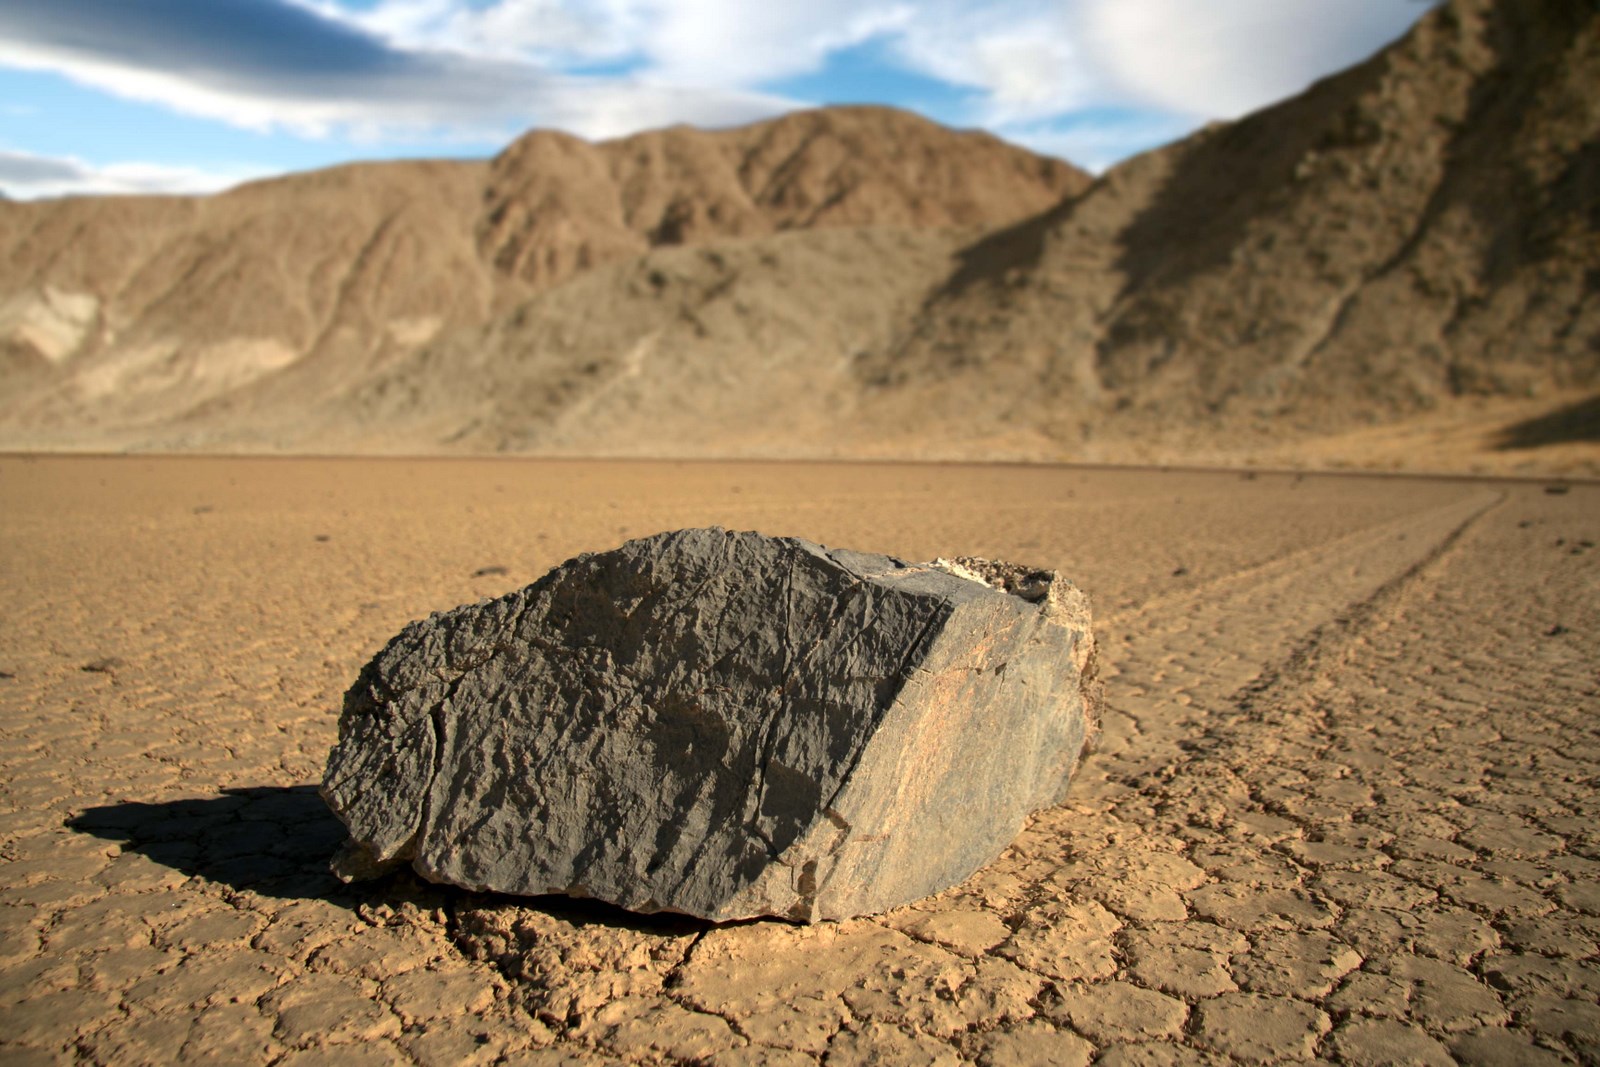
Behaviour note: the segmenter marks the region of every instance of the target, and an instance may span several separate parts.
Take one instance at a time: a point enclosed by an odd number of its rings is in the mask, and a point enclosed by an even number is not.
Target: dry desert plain
[[[1534,1064],[1600,1062],[1600,795],[1600,485],[1384,477],[926,465],[17,457],[0,459],[0,1053],[3,1062],[596,1064],[600,1062],[1126,1064],[1293,1061]],[[494,898],[395,878],[346,888],[325,871],[342,830],[315,794],[344,686],[406,620],[523,585],[566,557],[661,529],[714,523],[918,558],[969,552],[1058,567],[1093,595],[1107,678],[1107,733],[1062,806],[1039,813],[994,862],[948,892],[875,918],[806,927],[763,921],[717,927],[569,902]]]

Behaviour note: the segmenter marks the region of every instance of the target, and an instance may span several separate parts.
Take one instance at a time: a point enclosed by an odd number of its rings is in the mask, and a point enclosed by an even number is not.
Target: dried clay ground
[[[1160,1064],[1295,1061],[1536,1064],[1600,1062],[1600,676],[1600,486],[1378,478],[924,466],[40,458],[0,460],[0,1053],[4,1063],[772,1063]],[[719,927],[568,903],[486,897],[395,879],[346,889],[325,872],[341,830],[315,794],[342,691],[364,661],[408,619],[524,584],[569,555],[663,529],[711,522],[919,558],[966,552],[1058,566],[1093,594],[1108,676],[1106,736],[1062,807],[1040,813],[993,863],[946,893],[875,918],[803,928],[768,921]]]

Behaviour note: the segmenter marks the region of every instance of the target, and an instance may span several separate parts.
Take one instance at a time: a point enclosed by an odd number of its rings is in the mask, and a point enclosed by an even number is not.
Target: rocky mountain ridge
[[[0,207],[0,443],[12,447],[678,455],[861,456],[1191,461],[1314,455],[1316,441],[1393,438],[1391,425],[1482,426],[1480,452],[1499,421],[1583,402],[1600,384],[1600,106],[1600,17],[1590,3],[1450,0],[1373,58],[1275,106],[1125,162],[1098,178],[994,140],[880,108],[822,109],[730,131],[662,130],[600,145],[535,131],[489,162],[367,164],[253,184],[210,198],[71,200]],[[1560,446],[1592,447],[1600,434],[1558,417]],[[1415,461],[1416,442],[1374,463]]]
[[[315,447],[328,435],[349,437],[334,406],[325,423],[304,424],[302,410],[366,385],[375,373],[435,341],[498,322],[546,289],[650,251],[799,229],[890,227],[977,231],[1034,213],[1091,181],[1077,168],[1005,144],[987,134],[954,132],[912,115],[879,108],[845,108],[793,114],[743,129],[713,132],[675,128],[593,145],[548,130],[529,133],[492,161],[360,164],[248,184],[217,196],[84,198],[7,205],[0,213],[0,402],[12,441],[70,442],[97,436],[208,447]],[[427,452],[440,442],[410,439],[408,449]],[[258,431],[280,422],[290,424],[269,440]],[[207,426],[221,412],[227,425]]]
[[[1063,437],[1112,409],[1133,422],[1271,424],[1286,417],[1313,431],[1418,412],[1462,396],[1518,396],[1593,386],[1600,363],[1600,238],[1595,230],[1600,186],[1600,23],[1592,6],[1557,2],[1514,4],[1469,0],[1436,8],[1396,45],[1288,101],[1123,164],[1080,197],[966,249],[959,270],[927,306],[905,344],[873,369],[879,380],[895,383],[950,378],[967,398],[972,380],[1006,359],[1036,367],[1035,422],[1054,418]]]

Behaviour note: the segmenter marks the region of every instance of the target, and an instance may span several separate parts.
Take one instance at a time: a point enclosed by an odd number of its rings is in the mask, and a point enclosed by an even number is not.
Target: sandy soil
[[[1350,1063],[1551,1063],[1600,1061],[1600,728],[1600,487],[1383,478],[925,466],[39,458],[0,460],[0,1060],[30,1062],[594,1063],[616,1061],[1144,1064],[1329,1059]],[[1093,595],[1108,668],[1108,734],[1062,807],[1041,813],[998,860],[949,892],[878,918],[802,929],[772,922],[712,927],[561,902],[516,902],[395,880],[346,889],[324,870],[342,830],[314,794],[344,685],[407,619],[523,584],[568,555],[664,528],[714,522],[920,558],[966,552],[1062,567]]]

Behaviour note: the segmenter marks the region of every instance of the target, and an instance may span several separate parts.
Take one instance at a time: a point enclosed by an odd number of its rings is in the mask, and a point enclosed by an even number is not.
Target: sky
[[[677,123],[726,128],[821,104],[866,103],[903,107],[955,128],[979,128],[1096,171],[1218,119],[1235,119],[1366,57],[1403,32],[1427,7],[1422,0],[698,0],[0,0],[0,193],[15,199],[87,193],[211,192],[250,179],[359,159],[490,156],[530,127],[556,128],[597,140]]]

